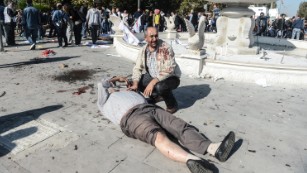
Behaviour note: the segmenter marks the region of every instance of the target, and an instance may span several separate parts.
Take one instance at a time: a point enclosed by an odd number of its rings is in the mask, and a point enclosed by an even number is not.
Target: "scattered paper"
[[[267,80],[264,78],[262,78],[257,80],[256,79],[255,83],[260,86],[265,87],[271,86],[267,84]]]

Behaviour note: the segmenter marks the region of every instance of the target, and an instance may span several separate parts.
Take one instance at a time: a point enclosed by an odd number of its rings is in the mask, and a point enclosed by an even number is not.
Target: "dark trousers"
[[[57,34],[58,42],[59,46],[62,46],[62,42],[64,38],[64,43],[66,47],[68,44],[66,33],[66,27],[61,27],[63,28],[57,27],[56,26]]]
[[[205,154],[207,149],[211,142],[207,137],[200,133],[197,128],[189,124],[183,120],[171,114],[159,107],[154,105],[146,104],[138,105],[131,109],[129,111],[121,120],[120,125],[123,133],[129,137],[138,139],[154,146],[156,138],[157,132],[161,132],[172,136],[179,140],[181,144],[190,150],[196,152],[200,154]]]
[[[55,26],[51,23],[50,24],[49,37],[53,37],[56,36],[56,30]]]
[[[164,100],[166,104],[167,108],[175,108],[173,107],[177,106],[177,102],[172,92],[172,90],[176,89],[179,86],[180,82],[179,78],[176,76],[173,76],[169,77],[164,80],[158,82],[155,86],[152,94],[152,98],[157,98],[155,97],[161,96]],[[153,78],[151,77],[149,73],[147,73],[142,75],[138,85],[138,89],[142,92],[146,89],[147,86]]]
[[[36,44],[36,40],[38,35],[38,29],[33,29],[25,28],[25,32],[26,36],[25,34],[27,40],[29,40],[30,44]],[[30,38],[31,36],[31,40]]]
[[[81,36],[82,28],[82,23],[79,24],[75,25],[74,26],[74,30],[75,44],[78,45],[81,43],[82,34]]]
[[[15,25],[13,24],[4,24],[5,36],[7,45],[11,46],[15,45],[15,31],[14,33]]]
[[[97,38],[98,40],[99,30],[99,26],[97,25],[93,25],[90,27],[91,31],[92,43],[95,44],[96,44]]]

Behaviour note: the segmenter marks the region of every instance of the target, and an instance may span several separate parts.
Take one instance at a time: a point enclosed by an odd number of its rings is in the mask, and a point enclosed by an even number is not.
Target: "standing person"
[[[16,14],[17,16],[17,11],[15,9],[15,3],[13,2],[8,2],[8,6],[4,8],[4,27],[6,40],[6,44],[9,46],[13,46],[16,45],[15,40],[15,30],[16,24],[15,19],[14,21]]]
[[[228,158],[231,152],[235,142],[235,133],[231,131],[221,142],[213,142],[199,131],[197,128],[181,119],[167,112],[161,108],[155,105],[148,104],[145,99],[139,93],[131,91],[123,91],[115,92],[115,89],[111,87],[116,81],[123,82],[127,80],[122,77],[115,77],[111,79],[105,79],[98,83],[98,98],[97,105],[102,114],[106,117],[113,123],[119,126],[125,135],[131,138],[138,139],[155,147],[165,156],[170,159],[178,162],[185,163],[192,173],[211,173],[216,170],[214,165],[210,165],[208,161],[194,155],[188,151],[192,151],[204,155],[208,153],[215,157],[221,162],[225,162]],[[185,150],[179,145],[175,143],[178,142],[188,150]],[[170,140],[171,136],[174,140]]]
[[[147,26],[145,29],[146,31],[147,27],[154,27],[153,26],[153,12],[150,10],[148,15],[147,20],[146,22]]]
[[[161,21],[161,17],[160,10],[159,9],[155,9],[154,11],[153,18],[153,26],[157,28],[158,32],[160,27]]]
[[[267,20],[268,20],[266,16],[265,17],[263,11],[262,13],[261,11],[260,16],[258,16],[256,20],[257,34],[255,35],[259,36],[263,36],[265,34],[267,27]]]
[[[146,11],[143,11],[143,13],[140,17],[140,23],[139,30],[140,32],[144,32],[147,27],[146,25],[147,21],[147,16],[148,18]]]
[[[137,10],[133,15],[134,21],[137,21],[139,17],[144,13],[142,11],[139,7]]]
[[[79,9],[76,6],[75,8],[74,6],[72,15],[72,19],[74,26],[74,33],[75,41],[75,45],[79,46],[81,44],[82,34],[82,27],[83,19],[81,14],[80,13]]]
[[[71,5],[67,4],[64,4],[63,9],[64,12],[67,17],[68,21],[67,19],[67,24],[66,35],[68,40],[68,44],[71,44],[69,45],[73,44],[73,32],[74,24],[72,20],[72,12],[73,14],[72,10],[73,10]]]
[[[286,16],[285,14],[281,14],[280,18],[278,20],[277,18],[276,25],[277,33],[277,37],[281,37],[283,38],[285,33],[284,32],[286,29],[286,22],[285,18]]]
[[[292,38],[293,40],[296,36],[297,41],[298,39],[299,41],[301,32],[304,28],[304,22],[298,14],[294,21],[292,25],[293,30],[292,33]]]
[[[191,12],[189,16],[189,20],[192,24],[194,27],[195,31],[197,31],[197,30],[198,26],[197,28],[198,24],[198,17],[196,12],[193,11],[195,10],[191,10]]]
[[[56,28],[52,20],[52,17],[55,11],[56,11],[56,7],[52,7],[54,8],[49,12],[48,19],[48,20],[50,27],[49,33],[48,37],[51,38],[56,36]]]
[[[31,45],[30,50],[34,50],[36,45],[36,41],[39,27],[41,23],[40,20],[40,15],[38,10],[32,6],[32,0],[27,0],[27,6],[24,10],[23,14],[23,18],[22,20],[25,31],[25,34],[28,41],[29,39],[29,41]],[[31,36],[31,40],[30,38]]]
[[[22,37],[23,30],[22,23],[22,12],[23,14],[22,10],[18,10],[17,9],[18,13],[16,17],[17,30],[17,34],[21,37]]]
[[[98,4],[94,3],[92,8],[88,11],[86,19],[87,20],[87,24],[89,28],[91,31],[92,43],[95,44],[98,38],[100,29],[99,29],[101,25],[101,15],[99,9],[98,11],[97,5]]]
[[[58,47],[66,47],[68,46],[68,43],[66,33],[68,17],[67,16],[62,9],[62,5],[61,3],[57,3],[57,9],[54,13],[52,17],[52,20],[56,28],[58,40]],[[62,42],[64,39],[64,46]]]
[[[157,101],[164,98],[167,107],[166,111],[171,113],[175,113],[178,109],[178,105],[172,91],[178,87],[180,82],[179,77],[180,75],[178,71],[178,66],[175,61],[174,51],[173,53],[172,47],[162,40],[158,39],[158,32],[157,28],[153,27],[148,27],[145,33],[145,39],[147,44],[140,52],[137,58],[136,63],[133,69],[133,76],[132,74],[133,85],[128,88],[134,90],[138,90],[144,93],[145,96]],[[142,74],[145,69],[146,73]]]
[[[81,6],[79,11],[82,17],[82,22],[83,20],[82,25],[82,31],[81,33],[83,38],[87,38],[87,32],[86,19],[88,8],[87,9],[87,4],[84,4]]]

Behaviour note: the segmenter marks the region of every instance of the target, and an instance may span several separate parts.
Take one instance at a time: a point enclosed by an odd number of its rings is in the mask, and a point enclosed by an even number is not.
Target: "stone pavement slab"
[[[1,134],[26,126],[30,122],[25,122],[9,129],[5,128],[3,124],[9,120],[17,122],[25,116],[30,116],[37,121],[42,120],[54,124],[60,128],[59,133],[21,152],[15,154],[0,145],[0,172],[7,173],[75,172],[104,173],[131,172],[150,172],[165,173],[172,172],[185,173],[189,171],[184,164],[174,162],[166,158],[153,147],[140,141],[126,137],[121,131],[119,127],[111,123],[99,113],[96,105],[97,97],[97,82],[103,77],[117,75],[126,75],[131,74],[134,63],[118,56],[113,47],[92,49],[88,47],[82,47],[55,48],[55,43],[40,44],[44,48],[51,48],[58,54],[47,59],[39,61],[30,60],[40,56],[42,50],[29,51],[27,46],[8,48],[6,53],[0,53],[0,92],[5,91],[5,95],[0,98],[0,128]],[[220,172],[227,173],[233,172],[244,173],[264,172],[271,173],[282,173],[290,172],[303,173],[307,171],[307,133],[306,129],[307,123],[305,107],[307,98],[306,86],[296,87],[288,86],[268,87],[264,88],[255,84],[241,83],[221,80],[215,81],[208,79],[193,79],[182,75],[180,87],[173,92],[179,103],[179,110],[175,115],[194,125],[213,141],[220,141],[231,130],[235,132],[237,141],[232,155],[225,164],[208,155],[201,156],[205,159],[208,159],[218,167]],[[92,72],[90,76],[82,80],[55,81],[58,76],[71,72],[71,70],[88,70]],[[84,94],[76,95],[72,94],[82,87],[87,87]],[[165,108],[164,101],[157,104]],[[60,64],[65,64],[69,67],[60,68]],[[20,136],[19,140],[25,139]]]

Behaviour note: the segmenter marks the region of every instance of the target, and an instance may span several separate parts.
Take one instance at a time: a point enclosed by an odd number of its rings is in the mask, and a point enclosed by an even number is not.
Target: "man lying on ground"
[[[125,82],[128,80],[123,77],[114,77],[110,79],[105,79],[98,83],[98,100],[97,104],[99,109],[103,115],[116,125],[120,125],[121,129],[126,136],[133,138],[138,139],[154,146],[165,156],[175,161],[181,162],[186,164],[192,173],[208,173],[212,171],[208,162],[186,151],[180,146],[169,139],[168,135],[172,136],[180,142],[183,146],[192,151],[203,155],[208,153],[216,157],[219,161],[223,162],[227,160],[229,154],[233,147],[235,140],[235,136],[234,132],[229,132],[222,142],[214,143],[209,140],[209,139],[199,132],[197,128],[180,119],[156,105],[148,104],[143,96],[137,92],[125,90],[118,91],[115,86],[116,82]]]

